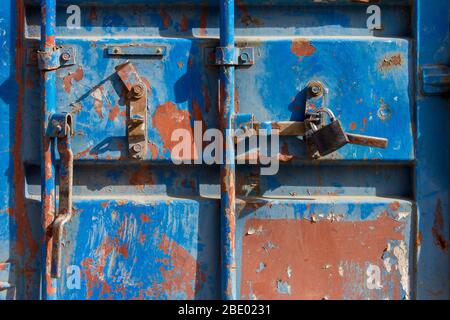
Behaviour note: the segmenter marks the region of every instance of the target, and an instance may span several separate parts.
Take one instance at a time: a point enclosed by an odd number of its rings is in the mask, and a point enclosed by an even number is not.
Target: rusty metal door
[[[6,81],[2,85],[2,107],[11,106],[11,122],[0,123],[11,143],[0,164],[11,173],[3,191],[0,214],[0,239],[7,249],[0,249],[0,293],[4,298],[83,299],[382,299],[448,298],[448,148],[448,52],[448,3],[437,1],[436,6],[427,8],[423,2],[403,0],[369,1],[255,1],[251,0],[197,1],[65,1],[8,1],[5,29],[17,24],[16,34],[10,34],[9,47],[0,57],[10,57],[15,42],[16,65],[7,64],[16,76],[17,87]],[[212,165],[205,160],[211,128],[223,133],[223,152]],[[187,145],[193,152],[173,157],[179,141],[172,136],[178,128],[191,135]],[[268,164],[261,150],[264,141],[280,146],[268,157],[277,164],[275,172],[263,173]],[[239,149],[236,132],[243,132],[246,142],[257,136],[257,149]],[[432,21],[437,26],[434,30],[424,27]]]

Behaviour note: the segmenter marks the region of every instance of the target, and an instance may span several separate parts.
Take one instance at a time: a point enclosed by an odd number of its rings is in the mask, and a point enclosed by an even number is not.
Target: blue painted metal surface
[[[10,1],[0,8],[0,112],[0,219],[0,299],[430,299],[449,299],[449,291],[448,96],[422,96],[422,68],[437,65],[448,66],[448,18],[448,1],[380,1],[382,30],[369,30],[366,26],[368,4],[341,0],[331,5],[308,1],[273,0],[179,1],[56,1]],[[321,160],[309,159],[303,140],[295,136],[280,136],[279,172],[272,176],[261,175],[259,165],[234,165],[235,152],[232,132],[225,135],[224,159],[232,160],[223,165],[194,164],[196,156],[185,157],[183,166],[170,162],[175,143],[170,139],[173,130],[181,128],[195,134],[194,120],[206,127],[225,130],[250,121],[241,114],[254,115],[261,127],[273,128],[274,121],[304,121],[307,83],[319,79],[329,88],[328,104],[348,132],[388,138],[386,150],[349,144]],[[72,147],[74,153],[73,216],[64,229],[61,278],[51,277],[52,222],[58,206],[59,158],[55,153],[55,138],[44,135],[51,114],[69,112],[74,116]],[[127,124],[128,94],[114,68],[128,60],[132,62],[148,90],[147,129],[148,151],[142,161],[128,160]],[[75,64],[58,66],[53,70],[40,70],[34,57],[37,50],[52,52],[55,45],[73,49]],[[67,27],[67,6],[74,4],[80,6],[80,28]],[[253,49],[253,64],[243,66],[236,53],[240,47]],[[212,65],[214,48],[219,53],[219,65]]]

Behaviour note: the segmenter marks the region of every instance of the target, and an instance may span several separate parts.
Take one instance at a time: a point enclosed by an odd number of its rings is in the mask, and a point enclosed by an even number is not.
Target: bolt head
[[[248,54],[244,52],[245,53],[241,53],[240,55],[240,59],[244,62],[245,62],[249,60],[249,56]]]
[[[66,62],[70,60],[71,56],[69,52],[65,52],[63,53],[62,53],[61,57],[63,61],[67,61]]]
[[[133,145],[132,149],[134,152],[139,153],[142,149],[142,148],[140,144],[137,144]]]
[[[145,88],[143,84],[141,83],[137,84],[132,87],[131,93],[134,98],[140,98],[144,95],[145,91]]]

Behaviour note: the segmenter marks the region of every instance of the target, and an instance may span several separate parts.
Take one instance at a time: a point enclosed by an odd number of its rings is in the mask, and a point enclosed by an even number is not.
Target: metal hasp
[[[345,133],[343,128],[340,122],[328,107],[328,89],[319,81],[313,80],[308,83],[305,111],[305,120],[304,122],[306,143],[309,156],[314,159],[325,156],[339,149],[349,143],[366,146],[381,148],[387,148],[388,139],[383,138],[360,135]],[[327,113],[330,115],[331,124],[325,124],[325,119],[322,115]]]
[[[115,69],[119,77],[127,89],[128,93],[129,112],[127,114],[127,134],[129,155],[131,159],[143,160],[147,152],[147,88],[139,76],[135,67],[131,62],[128,61],[123,64],[119,65]]]
[[[220,183],[221,187],[221,214],[220,218],[221,226],[221,290],[222,298],[226,300],[232,300],[236,299],[236,237],[235,233],[236,227],[235,177],[235,156],[233,127],[235,92],[235,66],[231,64],[220,65],[219,76],[219,121],[221,129],[224,135],[224,158],[221,167]],[[234,40],[234,0],[224,0],[220,2],[220,47],[227,48],[226,52],[234,52],[235,47]]]
[[[75,52],[72,47],[64,46],[55,46],[51,48],[45,48],[42,50],[38,50],[37,53],[38,66],[40,70],[48,70],[46,71],[55,70],[64,66],[70,66],[76,64],[75,57]]]
[[[52,278],[60,278],[61,274],[61,262],[63,242],[64,228],[65,224],[72,218],[72,198],[73,176],[73,152],[71,146],[71,137],[73,134],[73,126],[72,115],[69,113],[60,113],[51,116],[47,130],[47,137],[57,140],[57,147],[60,159],[59,176],[59,205],[58,212],[52,226],[52,237],[53,237],[51,273]]]
[[[422,93],[425,95],[439,95],[448,94],[450,87],[450,67],[443,65],[434,65],[432,66],[426,66],[422,67],[422,75],[421,73],[422,81]]]

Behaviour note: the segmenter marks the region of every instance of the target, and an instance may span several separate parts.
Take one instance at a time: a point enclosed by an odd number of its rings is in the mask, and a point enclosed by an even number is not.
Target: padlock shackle
[[[327,108],[322,108],[315,111],[318,113],[327,113],[329,116],[331,121],[334,121],[336,118],[334,114],[331,109]]]

